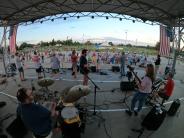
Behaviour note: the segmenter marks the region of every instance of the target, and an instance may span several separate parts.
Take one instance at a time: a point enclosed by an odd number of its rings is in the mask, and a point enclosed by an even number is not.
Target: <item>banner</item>
[[[18,25],[14,25],[10,27],[9,38],[9,45],[10,53],[11,53],[15,54],[16,52],[16,38]]]
[[[170,34],[168,29],[167,28],[167,27],[160,25],[160,49],[159,54],[162,56],[169,56],[170,52]]]

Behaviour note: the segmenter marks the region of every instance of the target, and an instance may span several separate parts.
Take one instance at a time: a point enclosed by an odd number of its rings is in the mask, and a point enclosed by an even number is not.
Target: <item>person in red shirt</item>
[[[78,77],[76,76],[77,72],[77,68],[78,56],[76,55],[76,51],[74,50],[73,49],[71,57],[72,65],[72,74],[74,77],[74,78]]]
[[[167,75],[167,81],[163,89],[160,90],[158,94],[161,98],[163,98],[162,102],[162,106],[165,101],[166,99],[167,101],[172,94],[174,89],[175,83],[174,85],[174,80],[172,79],[173,77],[173,73],[169,72]]]

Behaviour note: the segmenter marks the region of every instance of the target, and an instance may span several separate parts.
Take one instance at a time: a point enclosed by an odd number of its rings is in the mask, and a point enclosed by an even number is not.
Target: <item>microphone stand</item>
[[[94,86],[94,106],[93,115],[96,115],[96,95],[97,89],[100,90],[100,89],[92,79],[87,75],[86,75],[88,79],[88,81],[89,79]]]

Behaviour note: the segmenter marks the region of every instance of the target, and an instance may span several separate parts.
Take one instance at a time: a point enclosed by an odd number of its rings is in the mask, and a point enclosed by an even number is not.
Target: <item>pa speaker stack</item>
[[[96,72],[96,66],[90,66],[91,73],[92,72]]]
[[[114,66],[116,65],[112,66],[112,72],[120,72],[120,67],[118,66]]]

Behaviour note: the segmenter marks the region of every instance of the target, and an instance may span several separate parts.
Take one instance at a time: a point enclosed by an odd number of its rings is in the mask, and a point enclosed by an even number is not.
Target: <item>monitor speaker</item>
[[[131,91],[135,89],[135,81],[129,81],[131,82],[127,81],[123,81],[120,83],[120,87],[121,91]]]
[[[118,66],[112,66],[112,71],[115,72],[120,72],[120,67]]]
[[[96,72],[96,66],[90,66],[91,73],[92,72]]]

